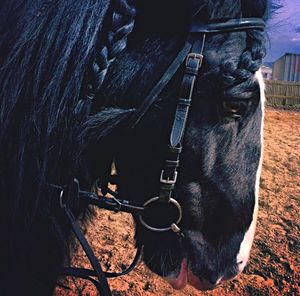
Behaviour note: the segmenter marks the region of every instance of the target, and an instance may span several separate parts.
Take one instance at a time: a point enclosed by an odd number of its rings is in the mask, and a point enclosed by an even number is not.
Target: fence
[[[300,83],[287,82],[270,80],[265,80],[266,86],[266,92],[267,104],[270,105],[277,106],[296,107],[300,107]]]

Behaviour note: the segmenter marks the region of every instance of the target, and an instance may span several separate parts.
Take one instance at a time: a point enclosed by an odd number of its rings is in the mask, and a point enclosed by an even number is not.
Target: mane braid
[[[262,64],[262,60],[266,54],[266,33],[263,31],[255,29],[248,29],[246,32],[246,48],[240,57],[238,64],[236,65],[230,61],[224,61],[221,65],[221,69],[223,73],[222,78],[224,86],[224,96],[228,99],[250,99],[258,91],[257,84],[254,78],[254,74],[259,70]],[[243,17],[259,17],[266,18],[266,16],[258,15],[263,11],[268,10],[264,7],[261,7],[265,2],[258,2],[254,4],[250,1],[244,1],[242,4]]]
[[[135,10],[133,6],[133,0],[113,0],[110,5],[106,22],[105,27],[110,30],[101,35],[95,49],[95,53],[92,58],[92,60],[86,74],[81,91],[83,98],[79,100],[75,108],[75,113],[80,117],[84,117],[89,114],[91,110],[91,106],[97,92],[100,88],[106,76],[109,67],[113,62],[118,54],[125,49],[127,42],[127,37],[132,31],[134,25],[135,15]]]
[[[259,30],[247,30],[247,45],[246,49],[242,54],[240,58],[239,62],[236,68],[233,63],[226,61],[220,66],[223,71],[223,82],[225,87],[224,94],[226,98],[233,99],[239,99],[243,98],[245,99],[253,97],[253,93],[257,88],[257,84],[253,77],[256,71],[258,71],[262,63],[262,58],[266,55],[265,38],[266,40],[265,33]]]

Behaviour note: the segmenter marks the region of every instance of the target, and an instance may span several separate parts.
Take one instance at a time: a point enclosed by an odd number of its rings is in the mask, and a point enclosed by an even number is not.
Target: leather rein
[[[160,187],[158,196],[149,199],[142,205],[138,205],[127,200],[120,199],[117,193],[106,187],[101,189],[103,196],[94,192],[82,191],[79,186],[79,182],[75,179],[72,183],[65,186],[49,185],[59,192],[59,203],[76,236],[84,250],[94,270],[82,268],[68,267],[64,267],[61,274],[90,280],[94,284],[101,295],[106,296],[112,295],[106,278],[114,277],[126,274],[132,270],[137,264],[141,258],[143,246],[137,246],[137,253],[131,265],[124,271],[120,273],[108,273],[103,271],[89,244],[83,234],[69,206],[77,199],[87,205],[93,205],[103,209],[117,212],[121,211],[130,213],[137,216],[141,224],[150,231],[161,232],[172,231],[178,234],[183,235],[179,226],[182,218],[182,209],[178,201],[171,197],[177,180],[180,156],[182,149],[182,141],[192,100],[193,93],[195,82],[203,61],[206,36],[209,34],[215,34],[246,30],[250,29],[265,30],[265,22],[259,18],[246,18],[234,19],[223,22],[204,24],[200,22],[194,17],[192,21],[186,43],[160,79],[149,93],[130,121],[132,128],[136,126],[156,100],[159,95],[181,66],[185,65],[177,106],[173,123],[166,160],[160,176]],[[159,227],[155,227],[145,220],[144,215],[145,209],[150,205],[157,202],[166,203],[176,208],[178,213],[177,219],[170,225],[166,225]],[[106,197],[108,193],[112,197]]]

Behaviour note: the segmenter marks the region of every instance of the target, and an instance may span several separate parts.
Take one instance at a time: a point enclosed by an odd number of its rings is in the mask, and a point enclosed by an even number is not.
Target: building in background
[[[274,62],[273,67],[273,80],[277,80],[293,82],[300,82],[300,54],[287,53]]]
[[[271,80],[272,78],[272,68],[265,65],[262,65],[261,67],[261,71],[264,79],[267,80]]]

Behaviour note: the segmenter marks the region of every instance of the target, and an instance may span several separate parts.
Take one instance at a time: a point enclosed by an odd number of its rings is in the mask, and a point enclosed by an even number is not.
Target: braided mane
[[[266,54],[266,33],[260,30],[252,29],[242,33],[245,37],[245,48],[240,56],[236,56],[234,52],[240,46],[234,43],[239,43],[243,44],[243,38],[234,36],[239,34],[231,34],[234,38],[226,40],[226,33],[221,36],[213,36],[208,47],[218,51],[218,46],[222,45],[222,51],[221,58],[214,57],[216,61],[209,59],[210,68],[205,70],[205,80],[207,87],[215,89],[216,85],[210,85],[212,81],[218,81],[220,91],[222,91],[225,98],[232,99],[245,99],[253,97],[257,88],[257,84],[254,78],[254,74],[258,71]],[[200,16],[207,21],[213,21],[231,18],[250,17],[259,17],[265,20],[269,17],[269,3],[266,1],[255,1],[255,3],[250,1],[235,1],[233,4],[232,1],[210,1],[208,0],[200,12]],[[217,55],[220,55],[221,51],[220,49]]]
[[[124,50],[126,46],[128,36],[131,32],[133,28],[134,22],[135,11],[130,0],[128,2],[123,0],[113,0],[108,11],[107,20],[104,26],[109,29],[103,34],[99,38],[89,64],[89,67],[86,73],[82,88],[82,93],[83,99],[79,100],[76,107],[76,113],[86,113],[85,115],[89,114],[90,112],[91,105],[105,78],[109,67],[113,62],[118,54]]]

